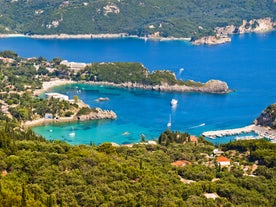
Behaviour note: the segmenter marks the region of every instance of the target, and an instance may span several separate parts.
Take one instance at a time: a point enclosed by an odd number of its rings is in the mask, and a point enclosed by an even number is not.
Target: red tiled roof
[[[184,160],[180,160],[176,161],[170,164],[177,167],[185,166],[186,165],[190,165],[191,163],[191,162]]]
[[[197,142],[198,141],[196,136],[192,135],[190,137],[190,141],[193,142]]]
[[[217,158],[217,162],[229,162],[231,161],[227,158],[223,156],[221,156]]]

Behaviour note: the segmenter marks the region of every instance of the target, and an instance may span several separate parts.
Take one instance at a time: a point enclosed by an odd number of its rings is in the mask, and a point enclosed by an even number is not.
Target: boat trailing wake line
[[[203,123],[189,128],[190,129],[197,128],[205,126],[205,123]]]

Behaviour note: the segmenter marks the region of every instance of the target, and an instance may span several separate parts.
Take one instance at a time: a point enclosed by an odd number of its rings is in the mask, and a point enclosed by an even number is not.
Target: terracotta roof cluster
[[[177,161],[176,161],[170,164],[173,166],[180,167],[187,165],[190,165],[191,163],[191,162],[184,160],[179,160]]]

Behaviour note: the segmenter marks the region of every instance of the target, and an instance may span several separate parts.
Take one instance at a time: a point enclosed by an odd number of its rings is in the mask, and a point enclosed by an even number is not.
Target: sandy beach
[[[126,37],[129,35],[126,33],[120,33],[116,34],[59,34],[41,35],[30,35],[26,37],[37,39],[106,39],[119,38]]]
[[[62,117],[58,119],[50,119],[42,118],[30,121],[27,121],[23,124],[21,125],[26,128],[27,128],[31,127],[44,125],[54,123],[61,123],[72,122],[77,121],[76,117],[72,116],[73,117]]]
[[[53,79],[47,82],[43,82],[42,87],[41,89],[38,89],[34,91],[34,95],[38,96],[52,88],[55,87],[63,85],[76,83],[75,81],[63,79]]]
[[[19,37],[28,37],[26,35],[22,34],[0,34],[0,38],[6,38]]]

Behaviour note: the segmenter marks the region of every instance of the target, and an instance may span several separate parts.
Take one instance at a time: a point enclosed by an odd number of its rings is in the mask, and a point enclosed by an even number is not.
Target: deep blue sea
[[[159,134],[166,130],[170,115],[172,122],[171,130],[187,131],[192,134],[199,135],[204,131],[240,127],[251,124],[256,117],[269,105],[276,102],[276,32],[271,33],[236,35],[232,37],[232,43],[214,46],[193,46],[184,41],[146,41],[138,39],[125,38],[121,39],[72,40],[51,40],[20,38],[12,38],[0,39],[0,50],[12,50],[24,57],[35,57],[42,56],[50,60],[56,57],[77,62],[115,62],[119,61],[140,62],[150,70],[166,69],[173,70],[178,78],[204,82],[210,79],[219,79],[227,82],[230,88],[237,91],[226,95],[191,93],[166,93],[138,90],[119,89],[106,87],[82,85],[65,86],[54,89],[56,91],[67,94],[71,97],[76,95],[92,107],[114,110],[118,114],[118,119],[114,121],[107,120],[57,125],[50,125],[34,128],[35,132],[44,136],[49,139],[60,139],[72,144],[86,144],[93,143],[98,144],[106,141],[115,142],[119,144],[136,142],[141,140],[141,134],[145,135],[146,139],[150,140],[158,138]],[[176,109],[171,109],[170,102],[173,97],[179,101]],[[215,143],[228,142],[230,137],[211,140]],[[110,101],[98,102],[94,100],[100,97],[109,97]],[[74,131],[75,136],[68,136]]]

